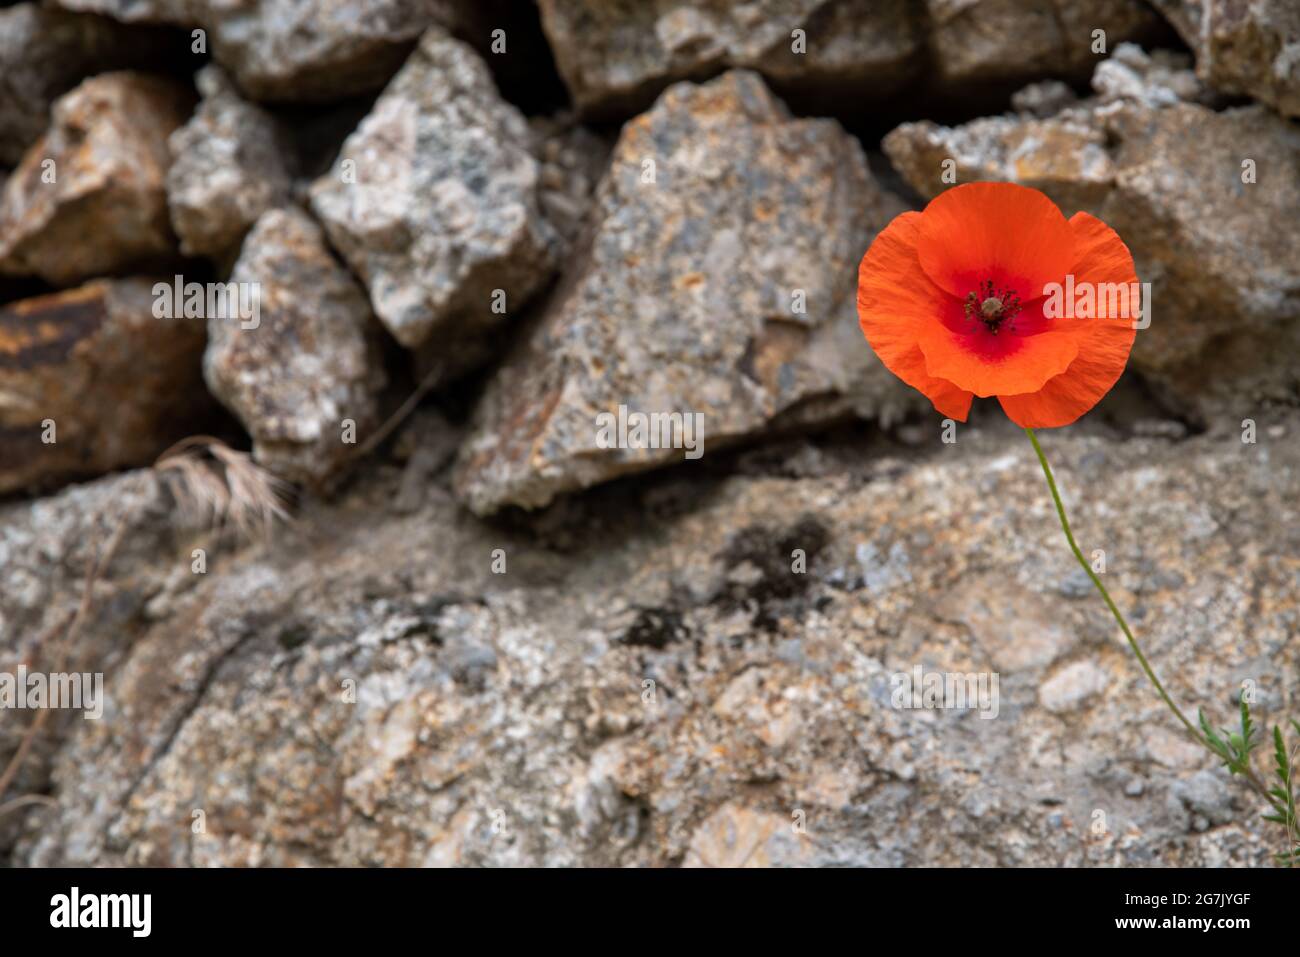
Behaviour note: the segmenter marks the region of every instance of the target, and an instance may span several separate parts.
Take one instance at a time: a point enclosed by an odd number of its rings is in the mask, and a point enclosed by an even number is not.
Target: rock
[[[214,551],[208,575],[189,574],[190,546],[138,518],[99,600],[103,609],[123,608],[131,623],[102,663],[111,700],[101,721],[72,721],[48,776],[53,804],[15,813],[14,865],[389,865],[669,866],[679,864],[1041,866],[1268,864],[1279,837],[1210,753],[1192,748],[1143,675],[1096,595],[1065,598],[1043,590],[1075,567],[1032,452],[1018,429],[963,431],[959,453],[915,453],[882,478],[839,464],[818,478],[712,477],[622,485],[571,503],[562,549],[544,520],[506,527],[476,522],[444,495],[429,495],[414,514],[389,508],[402,477],[394,470],[367,471],[333,504],[306,500],[298,521],[255,549]],[[1242,674],[1259,675],[1266,700],[1295,701],[1300,670],[1294,560],[1300,546],[1300,445],[1267,439],[1246,451],[1204,434],[1179,442],[1105,439],[1066,429],[1045,440],[1076,528],[1109,553],[1108,583],[1176,701],[1226,724]],[[1039,699],[1043,667],[1002,669],[999,716],[893,707],[889,675],[902,671],[981,672],[995,665],[978,636],[940,611],[944,595],[979,588],[988,596],[987,634],[1013,634],[1023,593],[1036,592],[1073,655],[1110,676],[1079,719],[1060,720]],[[114,478],[0,513],[0,608],[22,623],[46,613],[51,576],[74,581],[88,514],[122,497]],[[882,556],[910,552],[910,576],[874,592],[837,574],[867,552]],[[1218,821],[1235,796],[1234,831],[1187,838],[1189,812]],[[150,617],[129,611],[171,574],[179,579]],[[1134,595],[1151,561],[1183,581]],[[1204,512],[1218,524],[1214,536],[1189,542],[1186,516]],[[1173,765],[1161,762],[1162,736],[1190,750]],[[1106,812],[1110,835],[1086,839],[1098,808]],[[794,541],[808,549],[806,573],[789,568]],[[746,563],[762,571],[737,584],[732,571]],[[509,558],[505,574],[492,573],[493,548]],[[1092,493],[1103,486],[1131,490],[1121,499]],[[1277,420],[1293,436],[1300,423],[1294,412]],[[1124,794],[1135,775],[1146,781],[1142,795]]]
[[[943,619],[967,628],[974,639],[988,655],[995,670],[1002,672],[1021,672],[1045,667],[1070,650],[1077,636],[1059,621],[1059,603],[1051,598],[997,579],[1003,577],[996,574],[966,581],[942,598],[937,609]]]
[[[1158,18],[1143,4],[1133,0],[1092,0],[1086,4],[1071,0],[1050,0],[1046,3],[1021,0],[925,0],[930,22],[930,45],[937,72],[937,86],[957,89],[972,83],[1023,83],[1038,77],[1068,75],[1087,77],[1100,59],[1121,42],[1144,38],[1158,26]],[[1105,32],[1103,52],[1094,52],[1097,29]]]
[[[36,275],[57,286],[67,286],[97,275],[120,273],[165,262],[176,255],[176,243],[168,221],[165,179],[171,161],[166,139],[187,117],[193,102],[188,91],[168,79],[138,73],[114,71],[90,78],[55,102],[50,130],[31,148],[6,184],[0,203],[0,271],[22,275]]]
[[[472,4],[461,0],[368,0],[363,6],[352,0],[328,0],[304,6],[292,0],[260,0],[251,14],[223,9],[214,1],[208,8],[208,22],[214,34],[213,47],[217,60],[233,72],[249,95],[260,100],[330,100],[381,88],[404,61],[422,32],[433,24],[452,29],[468,19]]]
[[[0,9],[0,108],[0,165],[14,165],[47,128],[51,104],[87,75],[165,59],[167,52],[157,32],[149,30],[129,31],[114,22],[91,16],[74,15],[27,2]]]
[[[946,186],[941,179],[944,159],[955,160],[956,180],[1007,179],[1042,189],[1069,214],[1085,208],[1118,230],[1134,254],[1140,279],[1151,283],[1151,325],[1137,336],[1131,364],[1176,409],[1195,418],[1235,423],[1264,404],[1294,401],[1289,343],[1300,342],[1300,301],[1288,238],[1268,225],[1297,218],[1300,208],[1300,135],[1260,105],[1212,110],[1213,98],[1169,55],[1148,56],[1127,45],[1097,69],[1093,83],[1099,95],[1046,118],[1015,115],[979,119],[953,130],[927,122],[903,124],[884,138],[885,151],[911,185],[928,198]],[[1267,356],[1249,344],[1271,341]]]
[[[1100,0],[1080,6],[1075,0],[928,0],[925,4],[896,0],[748,0],[613,2],[608,0],[541,0],[542,22],[575,105],[588,117],[623,118],[644,109],[668,84],[685,79],[702,80],[733,67],[757,70],[783,95],[814,102],[823,111],[845,111],[844,100],[880,102],[924,78],[926,87],[947,97],[970,95],[972,84],[1008,84],[1064,75],[1085,78],[1103,53],[1094,53],[1094,29],[1106,31],[1106,52],[1122,41],[1146,37],[1158,28],[1159,18],[1138,0]]]
[[[1070,86],[1058,80],[1050,80],[1030,84],[1013,94],[1011,100],[1013,109],[1019,113],[1027,113],[1040,118],[1051,116],[1076,103],[1078,98]]]
[[[929,199],[954,182],[982,181],[1015,181],[1044,191],[1069,215],[1081,209],[1099,214],[1115,183],[1112,119],[1117,110],[1147,108],[1154,110],[1181,102],[1203,102],[1211,99],[1196,80],[1185,58],[1158,50],[1150,56],[1131,44],[1124,44],[1097,67],[1092,80],[1097,96],[1081,102],[1067,89],[1034,83],[1012,97],[1019,113],[979,118],[954,129],[925,120],[903,124],[884,137],[882,148],[914,189]],[[949,159],[953,164],[948,181],[944,180]]]
[[[182,568],[189,583],[198,580],[180,560],[183,537],[174,533],[167,519],[170,502],[162,483],[145,469],[71,487],[45,499],[0,505],[0,576],[7,584],[0,594],[0,673],[13,676],[19,663],[26,663],[30,672],[68,671],[75,667],[89,673],[102,672],[148,625],[143,610],[149,598],[164,592]],[[45,727],[33,740],[32,750],[18,768],[9,796],[48,792],[50,763],[70,728],[86,722],[81,710],[48,709]],[[120,526],[116,553],[98,577],[93,609],[70,639],[67,626],[81,603],[88,565],[101,558]],[[5,710],[5,734],[0,736],[0,769],[8,766],[19,743],[18,729],[28,727],[38,712]],[[0,859],[16,838],[22,818],[13,813],[0,817]],[[111,708],[111,686],[104,685],[104,709]],[[8,463],[8,436],[0,438],[4,462]],[[175,563],[153,561],[163,554],[178,556]],[[0,384],[7,373],[1,363]],[[0,345],[0,363],[7,353]]]
[[[199,375],[204,339],[203,324],[185,319],[155,319],[151,280],[96,281],[73,290],[24,300],[0,307],[0,494],[147,463],[183,434],[210,406]]]
[[[319,226],[303,212],[291,208],[266,211],[247,237],[229,280],[260,292],[259,324],[223,317],[208,316],[208,347],[203,360],[204,376],[214,395],[238,418],[253,437],[255,461],[288,480],[319,485],[347,461],[378,420],[378,395],[386,380],[370,325],[374,321],[363,288],[330,254]]]
[[[166,181],[170,219],[185,255],[208,256],[219,261],[238,247],[245,234],[265,211],[288,201],[293,167],[292,147],[275,119],[262,109],[243,100],[219,67],[207,66],[197,75],[196,82],[203,99],[191,120],[171,135],[169,145],[173,160]]]
[[[833,121],[792,119],[755,74],[737,71],[702,86],[685,83],[668,90],[652,110],[625,126],[597,195],[589,236],[527,341],[499,370],[484,394],[458,466],[457,492],[471,509],[483,515],[510,504],[536,508],[563,492],[683,459],[684,428],[703,419],[704,451],[772,428],[841,416],[850,397],[879,410],[902,392],[863,347],[854,312],[855,265],[872,236],[898,207],[874,182],[859,146]],[[629,412],[679,414],[677,447],[601,447],[599,413],[618,416],[621,405]]]
[[[1256,0],[1246,3],[1229,0],[1153,0],[1154,4],[1170,21],[1195,54],[1197,75],[1208,84],[1227,93],[1250,96],[1267,104],[1286,116],[1300,116],[1300,8],[1286,0]]]
[[[591,117],[628,116],[645,108],[671,83],[685,79],[701,79],[734,67],[756,69],[785,89],[835,92],[841,96],[869,92],[879,98],[901,87],[918,69],[925,39],[918,11],[905,0],[829,2],[820,0],[738,2],[731,0],[690,3],[674,0],[611,3],[604,0],[540,0],[542,22],[561,73],[578,108]],[[803,30],[804,52],[796,52],[797,30]]]
[[[433,24],[459,29],[475,22],[475,6],[470,0],[356,0],[325,0],[304,5],[294,0],[251,0],[232,4],[226,0],[56,0],[63,8],[100,13],[128,22],[164,22],[207,30],[212,57],[233,75],[244,92],[255,100],[286,101],[329,101],[377,90],[397,71],[422,31]]]
[[[1058,671],[1042,684],[1039,690],[1039,701],[1048,711],[1059,713],[1075,710],[1086,700],[1102,692],[1108,683],[1108,675],[1091,662],[1084,660],[1066,666]]]
[[[804,843],[792,827],[793,822],[774,814],[754,811],[743,807],[728,804],[710,816],[694,834],[684,863],[686,867],[728,868],[795,866],[803,862]]]
[[[948,173],[950,182],[991,181],[1014,181],[1044,191],[1068,213],[1079,210],[1098,210],[1114,184],[1114,163],[1108,150],[1105,130],[1069,113],[1051,117],[1012,116],[979,118],[957,128],[947,128],[928,120],[906,123],[890,132],[883,141],[885,151],[915,189],[930,198],[945,187],[944,176]]]
[[[1289,237],[1268,224],[1300,219],[1300,134],[1263,107],[1253,106],[1217,112],[1191,104],[1180,104],[1150,115],[1124,115],[1116,122],[1121,141],[1115,187],[1102,214],[1134,250],[1139,277],[1152,283],[1152,327],[1138,336],[1132,360],[1166,391],[1178,397],[1201,396],[1200,402],[1183,402],[1193,408],[1220,401],[1240,413],[1258,412],[1264,403],[1294,401],[1294,371],[1290,359],[1300,341],[1300,289],[1294,277],[1295,251]],[[1241,418],[1234,413],[1229,422],[1235,431]],[[1262,354],[1258,343],[1271,343]]]
[[[368,287],[375,313],[401,344],[411,349],[430,341],[448,376],[469,368],[499,346],[497,330],[551,278],[558,240],[539,206],[540,165],[529,151],[530,133],[522,114],[499,98],[486,66],[472,49],[435,28],[424,35],[416,52],[384,91],[372,111],[346,143],[332,171],[314,182],[310,202],[334,245]]]

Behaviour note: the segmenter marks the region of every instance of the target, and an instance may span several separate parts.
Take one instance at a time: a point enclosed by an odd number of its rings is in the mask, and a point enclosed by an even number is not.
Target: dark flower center
[[[1020,312],[1021,306],[1019,297],[1013,290],[1006,288],[996,288],[992,280],[986,280],[973,291],[969,292],[964,301],[965,314],[968,319],[983,323],[991,335],[997,335],[1004,326],[1014,332],[1014,318]]]

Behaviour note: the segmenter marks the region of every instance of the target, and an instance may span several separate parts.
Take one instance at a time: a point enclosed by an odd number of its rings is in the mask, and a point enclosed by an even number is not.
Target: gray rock
[[[1153,0],[1154,5],[1167,17],[1195,54],[1197,74],[1207,83],[1227,93],[1247,95],[1266,103],[1286,116],[1300,116],[1300,8],[1288,0],[1255,0],[1245,3],[1232,0]]]
[[[168,518],[170,500],[162,484],[146,469],[72,487],[42,500],[0,505],[0,576],[7,584],[0,594],[0,672],[12,675],[21,662],[33,672],[72,671],[103,672],[148,625],[143,611],[148,601],[173,585],[197,582],[198,576],[175,577],[190,561],[182,558],[185,537],[173,530]],[[80,711],[48,708],[45,727],[38,733],[5,798],[50,791],[50,762],[70,729],[86,722]],[[76,633],[67,629],[82,600],[84,582],[90,563],[98,561],[120,527],[117,552],[98,577],[94,606]],[[28,727],[38,712],[5,710],[5,733],[0,736],[0,769],[8,766],[20,742],[20,731]],[[20,831],[22,815],[11,813],[0,817],[0,859]],[[111,686],[104,685],[106,711],[112,708]],[[176,562],[156,561],[163,554],[176,556]]]
[[[195,78],[203,99],[191,120],[172,134],[168,143],[174,159],[166,179],[170,218],[184,254],[211,257],[220,261],[238,247],[245,234],[266,210],[285,203],[290,193],[293,162],[291,146],[275,119],[262,109],[243,100],[219,67],[207,66]]]
[[[378,420],[378,394],[386,382],[371,324],[374,320],[363,290],[329,251],[319,226],[305,213],[292,207],[265,212],[246,239],[229,281],[236,284],[255,284],[260,293],[260,323],[254,328],[235,317],[208,317],[209,344],[203,360],[204,376],[214,395],[239,418],[253,438],[256,461],[287,480],[319,485],[346,462]],[[346,441],[349,419],[352,423],[352,441]]]
[[[616,448],[601,447],[598,414],[619,412],[683,414],[680,425],[702,421],[703,452],[769,429],[841,416],[851,398],[878,411],[902,393],[863,346],[854,313],[855,265],[873,234],[898,206],[876,186],[859,146],[833,121],[792,119],[756,75],[738,70],[702,86],[683,83],[667,91],[652,110],[625,126],[597,195],[590,234],[529,338],[496,374],[481,402],[458,466],[457,492],[473,511],[486,514],[506,505],[537,507],[563,492],[684,459],[681,431],[675,448],[646,440]]]
[[[1067,75],[1087,77],[1095,65],[1121,42],[1145,37],[1158,23],[1158,18],[1138,0],[1047,0],[925,0],[931,26],[929,41],[940,87],[955,89],[976,82],[1023,83],[1037,77]],[[1097,30],[1104,31],[1104,52],[1094,52]]]
[[[530,131],[522,115],[499,97],[486,66],[472,49],[435,28],[424,35],[416,52],[382,94],[371,113],[345,144],[332,171],[318,179],[311,189],[311,203],[335,246],[367,286],[377,316],[401,343],[411,349],[428,342],[449,376],[485,359],[500,326],[551,278],[559,238],[541,212],[539,197],[540,164],[529,151]]]
[[[112,21],[90,16],[76,15],[27,2],[0,9],[0,165],[17,165],[26,149],[40,137],[49,123],[49,110],[55,100],[87,75],[144,63],[166,57],[161,38],[152,30],[129,31]]]
[[[137,616],[102,661],[111,705],[101,722],[73,721],[51,766],[52,807],[33,806],[15,815],[14,864],[293,865],[1093,865],[1267,865],[1281,837],[1210,754],[1190,746],[1173,764],[1157,763],[1161,739],[1187,743],[1095,598],[1041,597],[1075,654],[1111,677],[1088,701],[1087,720],[1059,720],[1037,700],[1038,668],[1003,664],[999,717],[890,707],[889,674],[915,666],[969,673],[993,665],[979,638],[936,612],[943,595],[977,587],[989,595],[987,633],[1013,633],[1020,606],[999,596],[1040,589],[1074,567],[1034,458],[1018,429],[964,432],[960,454],[912,456],[885,482],[844,467],[815,479],[731,477],[591,496],[567,515],[568,545],[556,550],[544,522],[511,530],[474,521],[445,496],[430,496],[413,515],[389,509],[400,475],[374,469],[334,505],[307,501],[297,522],[266,544],[223,555],[206,577],[188,574],[189,544],[169,541],[165,513],[138,530],[100,597],[108,609],[178,573],[183,580],[152,619]],[[1248,456],[1214,438],[1115,441],[1054,432],[1047,447],[1078,526],[1113,555],[1154,556],[1187,584],[1145,593],[1139,636],[1177,701],[1224,723],[1243,668],[1268,659],[1270,699],[1295,700],[1300,650],[1289,641],[1297,612],[1293,570],[1276,556],[1296,554],[1298,523],[1283,520],[1300,496],[1300,445],[1278,440]],[[8,582],[0,606],[11,615],[18,595],[30,603],[19,622],[44,613],[52,575],[72,579],[85,538],[73,521],[120,497],[119,478],[0,514],[0,567]],[[931,543],[890,591],[870,596],[829,580],[866,546],[881,554],[922,537]],[[1187,542],[1186,515],[1204,510],[1221,521],[1213,545]],[[1126,611],[1135,609],[1122,563],[1111,563],[1111,591]],[[1087,495],[1095,459],[1125,496]],[[761,582],[729,585],[730,571],[744,561],[766,570]],[[806,575],[789,573],[789,547],[798,540],[810,549]],[[495,548],[509,557],[505,575],[491,572]],[[1191,815],[1222,825],[1189,834]],[[1148,782],[1140,795],[1124,789],[1136,774]]]
[[[941,178],[944,159],[954,159],[957,182],[988,179],[1017,181],[1044,190],[1068,215],[1081,208],[1096,214],[1118,231],[1134,254],[1139,278],[1151,283],[1151,327],[1138,333],[1131,363],[1173,406],[1191,415],[1234,425],[1266,404],[1293,401],[1292,343],[1300,342],[1300,299],[1289,236],[1269,225],[1300,217],[1300,135],[1272,112],[1258,105],[1216,110],[1202,104],[1214,101],[1177,59],[1125,46],[1097,69],[1093,83],[1099,95],[1044,119],[1022,115],[982,118],[952,130],[927,122],[903,124],[884,139],[884,149],[912,186],[928,198],[946,187]],[[1261,340],[1272,343],[1266,355],[1256,347]]]
[[[913,187],[929,198],[945,187],[944,175],[949,175],[949,182],[1013,181],[1045,191],[1069,214],[1080,209],[1097,211],[1114,185],[1114,162],[1108,148],[1106,131],[1068,111],[1045,119],[1023,115],[979,118],[956,128],[945,127],[928,120],[906,123],[887,134],[882,144],[886,153]]]
[[[927,0],[925,4],[901,0],[591,0],[541,0],[542,21],[561,73],[579,109],[591,117],[624,117],[644,109],[663,88],[682,79],[703,79],[732,67],[758,70],[781,94],[811,98],[831,109],[844,109],[844,102],[865,99],[878,102],[921,78],[944,95],[967,95],[974,83],[1014,83],[1063,74],[1086,77],[1102,54],[1093,53],[1094,30],[1105,30],[1108,53],[1118,42],[1145,36],[1160,20],[1138,0],[1050,0]]]
[[[793,88],[849,95],[869,91],[879,98],[904,84],[918,69],[925,39],[919,10],[904,0],[796,0],[792,3],[779,0],[684,2],[680,0],[541,0],[542,23],[576,105],[589,116],[626,116],[646,108],[661,91],[676,80],[705,77],[735,66],[759,70],[770,80]],[[803,30],[804,51],[796,52],[795,30]]]
[[[261,101],[326,101],[377,90],[397,71],[421,32],[433,24],[455,29],[473,22],[475,8],[471,0],[321,0],[306,5],[295,0],[250,0],[233,4],[225,0],[56,0],[65,9],[100,13],[129,23],[158,22],[204,29],[211,56],[231,73],[248,96]]]
[[[189,92],[169,79],[137,73],[115,71],[90,78],[55,102],[50,130],[31,148],[6,184],[0,203],[0,271],[21,275],[36,275],[57,286],[67,286],[97,275],[120,273],[165,262],[176,256],[176,241],[168,221],[165,179],[171,160],[166,139],[187,118],[193,102]]]
[[[0,308],[0,493],[55,484],[149,461],[182,435],[187,421],[200,417],[211,405],[202,387],[199,364],[205,338],[202,322],[155,318],[152,281],[141,279],[93,282],[73,290],[19,301]]]

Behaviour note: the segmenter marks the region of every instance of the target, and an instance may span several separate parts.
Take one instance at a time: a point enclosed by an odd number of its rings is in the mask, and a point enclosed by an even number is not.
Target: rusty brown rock
[[[151,281],[141,279],[98,281],[61,293],[24,300],[0,308],[0,494],[147,463],[212,407],[202,383],[200,363],[205,337],[202,322],[155,318]]]
[[[0,272],[38,276],[55,285],[67,286],[97,275],[118,274],[167,261],[176,255],[176,242],[168,218],[165,178],[171,162],[167,139],[187,117],[193,104],[191,93],[169,79],[132,72],[113,72],[90,78],[58,100],[54,107],[51,128],[28,152],[5,186],[0,202]]]

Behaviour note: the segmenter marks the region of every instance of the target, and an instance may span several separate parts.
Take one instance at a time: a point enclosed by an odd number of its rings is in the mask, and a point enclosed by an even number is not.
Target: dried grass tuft
[[[234,450],[219,440],[208,436],[191,436],[171,447],[155,462],[155,470],[166,482],[185,521],[192,526],[215,528],[218,532],[231,527],[241,538],[271,537],[276,520],[289,521],[286,506],[292,487],[255,463],[247,453]]]

